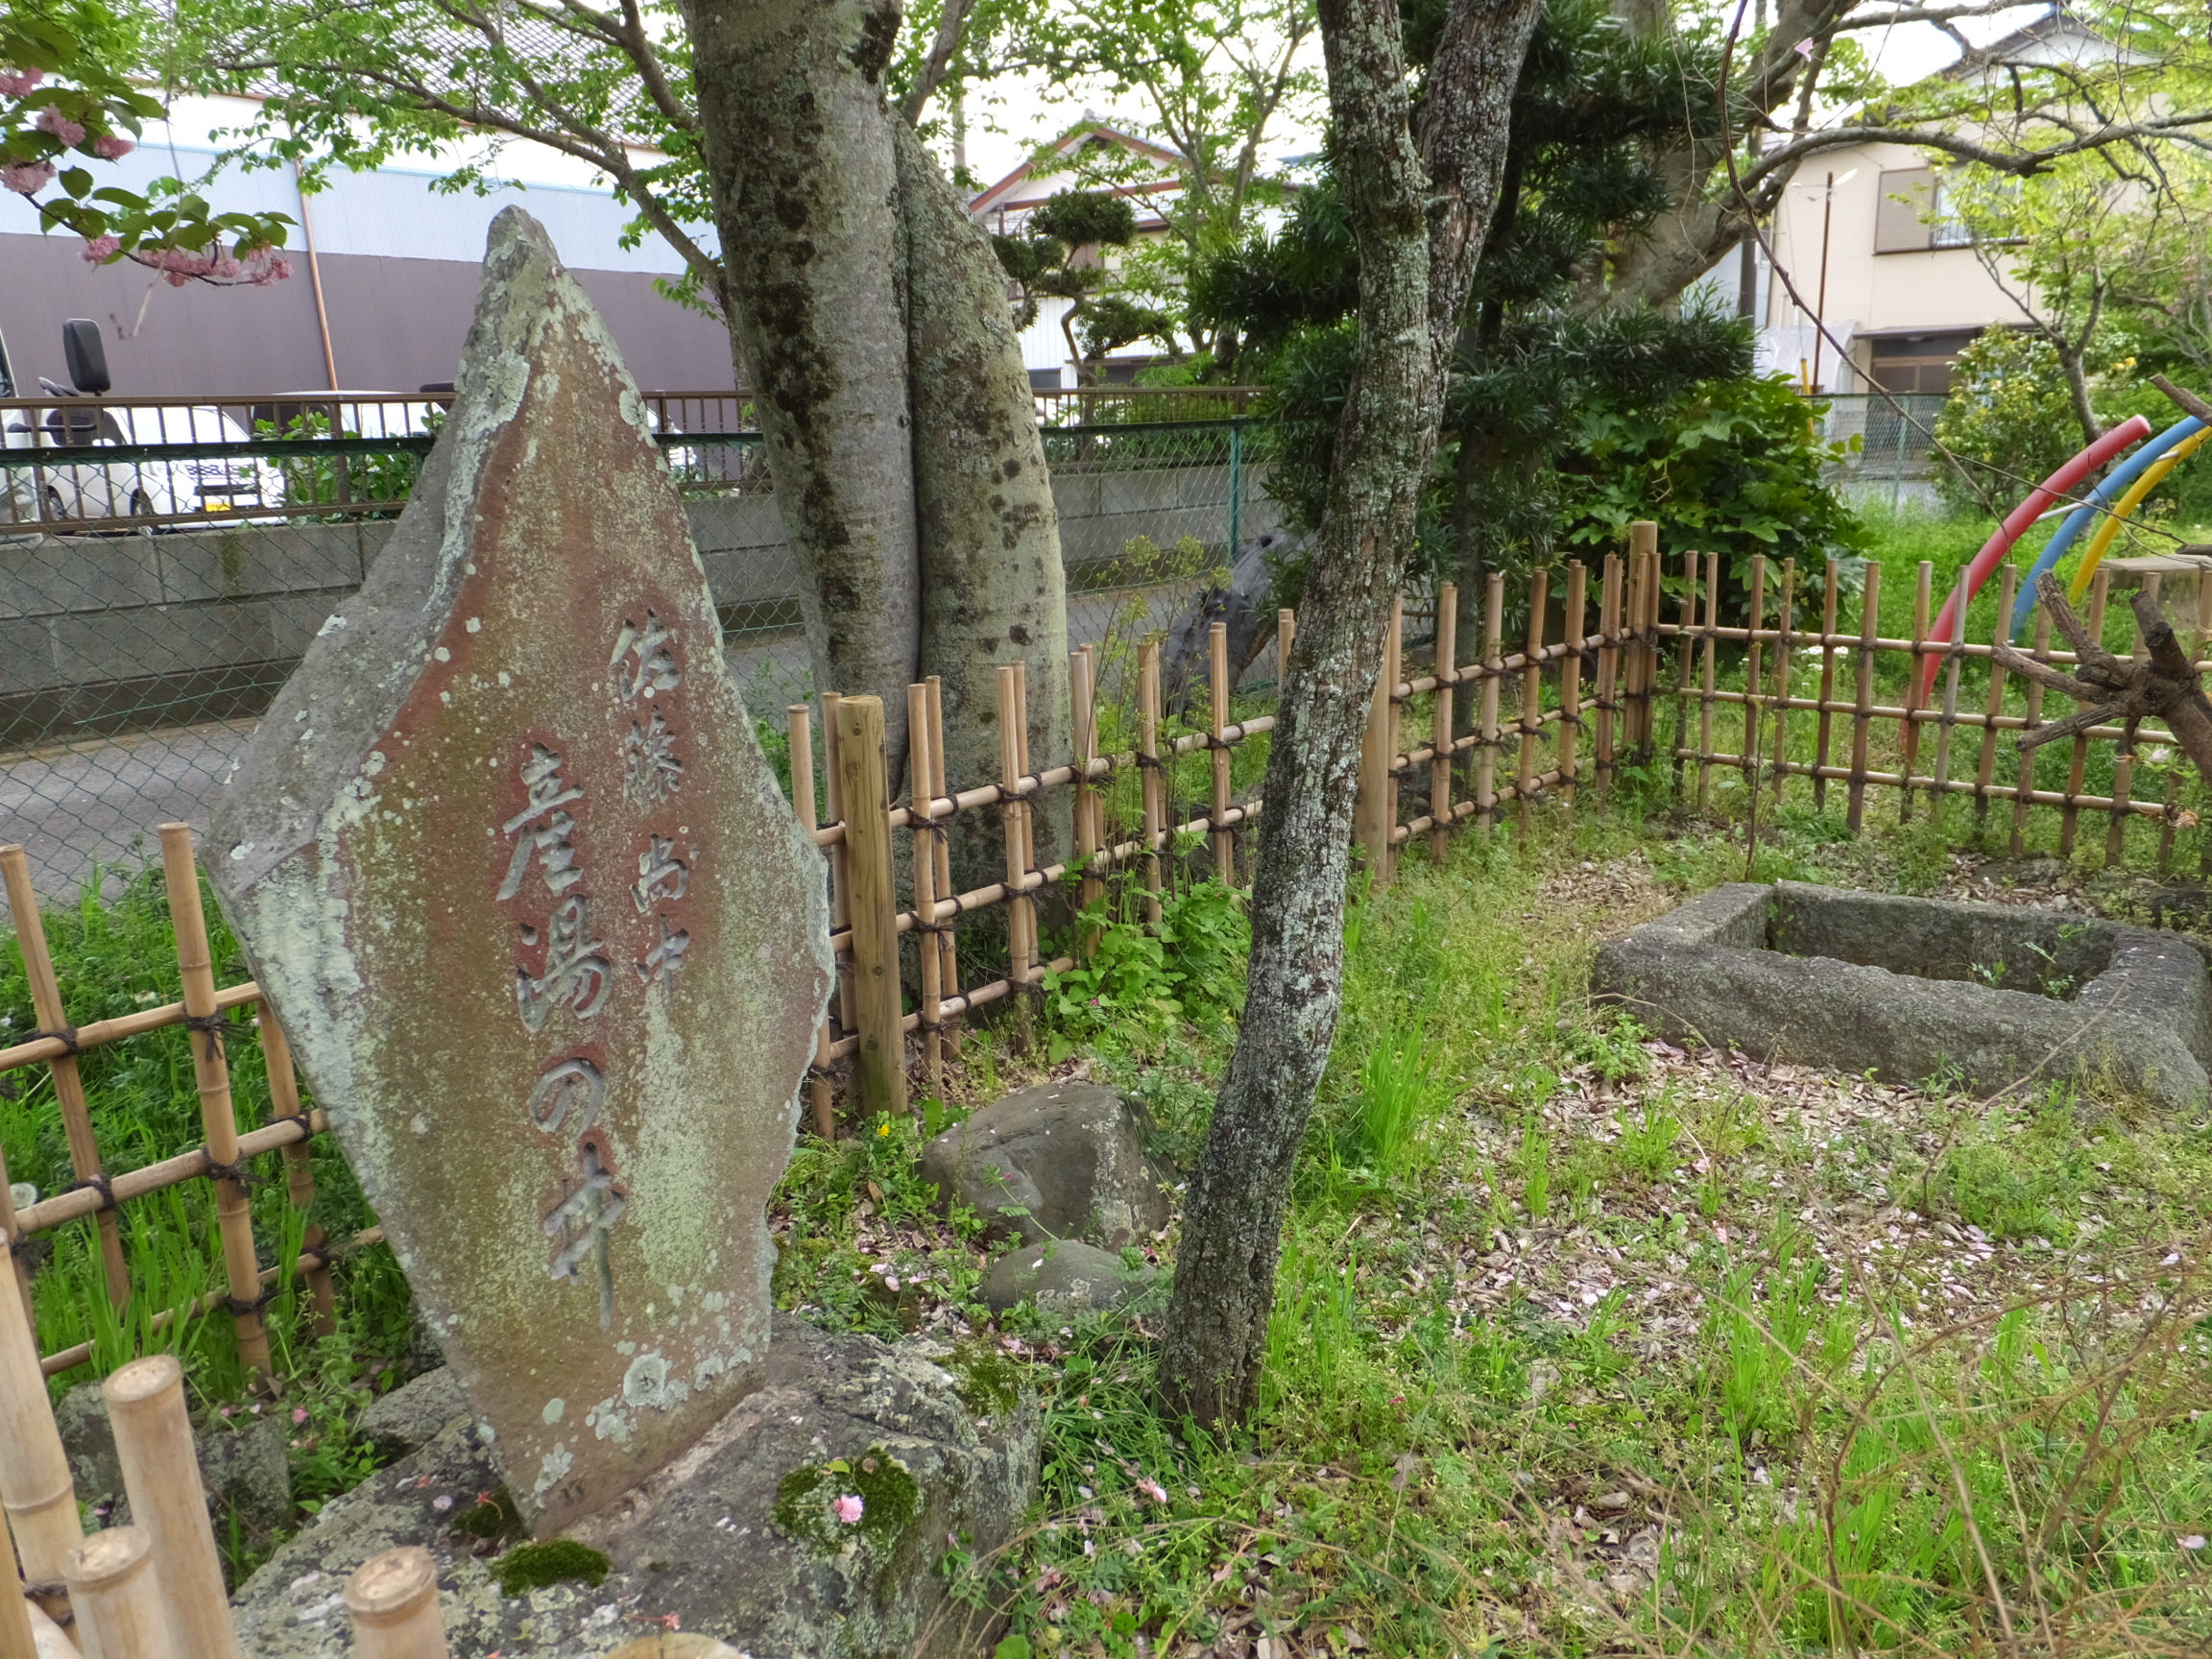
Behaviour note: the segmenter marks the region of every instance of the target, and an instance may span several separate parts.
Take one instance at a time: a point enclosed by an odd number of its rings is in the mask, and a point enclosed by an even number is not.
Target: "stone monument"
[[[612,339],[534,219],[512,207],[495,220],[453,405],[410,503],[362,591],[327,622],[242,756],[216,809],[207,861],[215,887],[480,1421],[509,1488],[541,1536],[597,1509],[686,1449],[751,1387],[768,1345],[771,1262],[764,1201],[786,1166],[813,1029],[832,983],[822,861],[784,800],[724,663],[716,613],[678,495]]]

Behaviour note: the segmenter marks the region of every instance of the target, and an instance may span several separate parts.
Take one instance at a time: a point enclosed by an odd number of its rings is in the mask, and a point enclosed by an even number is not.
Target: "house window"
[[[1940,180],[1930,167],[1885,171],[1880,175],[1875,231],[1875,253],[1891,253],[1970,246],[1972,238],[1969,228],[1950,210]]]
[[[1866,373],[1875,386],[1896,395],[1917,394],[1941,395],[1949,392],[1953,366],[1960,355],[1980,330],[1954,330],[1914,334],[1862,336],[1870,349]]]

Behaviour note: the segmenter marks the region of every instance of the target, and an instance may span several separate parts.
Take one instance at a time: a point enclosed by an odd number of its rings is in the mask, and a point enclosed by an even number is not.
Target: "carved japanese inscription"
[[[741,1396],[769,1335],[767,1196],[787,1160],[813,1026],[830,985],[821,857],[793,821],[725,668],[715,613],[678,498],[610,338],[534,222],[512,208],[496,222],[454,405],[412,501],[361,594],[328,623],[251,743],[216,811],[211,862],[218,890],[413,1286],[484,1421],[510,1487],[542,1533],[589,1512],[680,1453]]]

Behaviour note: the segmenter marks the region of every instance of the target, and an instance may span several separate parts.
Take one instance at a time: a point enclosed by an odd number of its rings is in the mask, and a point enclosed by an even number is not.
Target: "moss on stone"
[[[921,1488],[906,1468],[879,1445],[853,1459],[838,1458],[794,1470],[781,1480],[773,1519],[785,1533],[827,1553],[835,1553],[855,1538],[886,1547],[922,1514]],[[847,1495],[860,1498],[863,1511],[855,1523],[839,1520],[833,1507],[837,1500]]]
[[[504,1542],[523,1537],[524,1530],[518,1511],[508,1490],[503,1486],[490,1494],[453,1521],[453,1531],[474,1539]]]
[[[955,1378],[956,1390],[965,1407],[980,1418],[1012,1411],[1020,1401],[1020,1369],[1013,1360],[985,1342],[972,1341],[958,1345],[952,1354],[938,1363]]]
[[[567,1580],[580,1580],[595,1588],[604,1582],[611,1569],[611,1559],[604,1553],[569,1539],[556,1539],[539,1543],[523,1544],[506,1552],[492,1564],[493,1573],[506,1597],[518,1597],[530,1590]]]

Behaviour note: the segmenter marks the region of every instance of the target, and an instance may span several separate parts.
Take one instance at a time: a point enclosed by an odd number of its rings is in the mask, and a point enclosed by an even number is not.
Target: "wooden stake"
[[[134,1525],[149,1533],[163,1603],[179,1659],[239,1659],[241,1649],[233,1627],[215,1538],[209,1523],[179,1361],[171,1355],[157,1355],[131,1361],[110,1376],[102,1388]]]
[[[1794,557],[1784,560],[1779,606],[1775,666],[1776,681],[1773,709],[1771,794],[1777,805],[1783,801],[1788,763],[1787,720],[1791,685],[1791,675],[1796,585],[1796,569]]]
[[[1814,791],[1815,811],[1824,811],[1828,781],[1825,774],[1831,759],[1832,711],[1835,685],[1835,647],[1833,643],[1839,621],[1840,569],[1837,559],[1826,560],[1821,619],[1820,674],[1818,686]]]
[[[1355,805],[1355,841],[1363,854],[1372,890],[1381,892],[1390,884],[1389,810],[1389,767],[1392,757],[1390,738],[1393,683],[1388,627],[1386,623],[1374,687],[1362,733],[1360,763]]]
[[[68,1460],[60,1439],[39,1361],[35,1328],[21,1297],[0,1293],[0,1506],[5,1508],[24,1575],[57,1616],[65,1616],[64,1560],[84,1538]]]
[[[159,827],[165,877],[207,1157],[212,1166],[228,1172],[213,1176],[218,1225],[241,1359],[249,1370],[265,1381],[272,1373],[269,1343],[261,1312],[259,1274],[244,1170],[239,1166],[238,1137],[206,930],[189,825],[170,822]]]
[[[1967,569],[1961,566],[1955,594],[1953,613],[1956,619],[1945,668],[1943,698],[1938,720],[1936,751],[1933,774],[1932,816],[1940,818],[1947,805],[1951,743],[1958,713],[1958,698],[1964,652],[1969,596]]]
[[[1993,776],[1998,732],[1995,721],[2004,711],[2004,691],[2008,674],[2003,664],[1991,659],[1989,665],[1989,680],[1976,777],[1975,807],[1978,826],[1986,824]],[[2002,568],[1994,636],[2000,642],[2008,637],[2019,573],[2009,564]]]
[[[1753,832],[1756,829],[1757,766],[1760,758],[1759,716],[1763,692],[1763,643],[1759,636],[1763,625],[1767,568],[1765,555],[1754,555],[1752,560],[1749,617],[1746,644],[1743,734],[1740,748],[1747,805]]]
[[[32,998],[35,1015],[42,1030],[70,1031],[23,847],[19,845],[0,846],[0,869]],[[63,1054],[48,1062],[74,1173],[79,1182],[96,1179],[104,1173],[76,1056]],[[132,1288],[114,1211],[106,1207],[94,1217],[108,1301],[119,1316],[131,1298]]]
[[[1142,866],[1148,925],[1156,928],[1162,925],[1162,851],[1165,823],[1164,785],[1159,756],[1159,731],[1163,703],[1160,665],[1160,642],[1157,637],[1145,639],[1140,646],[1139,700],[1140,706],[1139,763],[1142,803],[1142,843],[1145,850]]]
[[[375,1556],[356,1570],[347,1581],[343,1597],[352,1623],[355,1652],[363,1659],[450,1659],[440,1609],[435,1562],[426,1548],[405,1546]]]
[[[925,680],[928,697],[928,723],[930,733],[931,785],[934,797],[945,798],[950,794],[947,780],[941,676],[931,675]],[[952,996],[959,994],[960,980],[955,918],[947,918],[938,938],[941,953],[940,981],[944,995]],[[932,836],[936,859],[935,890],[940,897],[952,897],[957,891],[952,880],[950,849],[950,834],[942,831]],[[948,1051],[957,1057],[960,1047],[960,1027],[957,1021],[941,1034]]]
[[[1912,621],[1911,643],[1902,722],[1900,774],[1902,779],[1900,823],[1911,821],[1911,802],[1921,725],[1916,716],[1923,706],[1921,689],[1924,649],[1927,639],[1931,611],[1933,562],[1921,561],[1917,566]]]
[[[1530,830],[1536,773],[1536,745],[1541,730],[1542,652],[1548,596],[1548,571],[1539,567],[1531,575],[1529,622],[1526,637],[1519,711],[1520,737],[1516,776],[1516,818],[1519,833],[1525,837]]]
[[[1698,690],[1699,727],[1696,805],[1702,811],[1709,802],[1717,667],[1718,628],[1721,583],[1719,554],[1706,553],[1703,579],[1703,618]],[[1693,595],[1696,589],[1696,565],[1695,554],[1689,560]],[[1685,626],[1692,620],[1693,603],[1687,599],[1684,606]]]
[[[1436,689],[1433,695],[1431,725],[1431,813],[1433,823],[1431,839],[1431,861],[1440,863],[1447,854],[1449,830],[1455,820],[1452,796],[1454,743],[1454,690],[1456,679],[1455,656],[1456,585],[1445,581],[1437,589],[1434,655]]]
[[[179,1659],[152,1556],[152,1541],[146,1528],[133,1525],[95,1532],[71,1551],[63,1566],[82,1639],[102,1659]]]
[[[292,1051],[271,1004],[265,998],[260,1002],[257,1022],[275,1118],[300,1118],[303,1114]],[[296,1213],[303,1216],[311,1212],[315,1192],[311,1148],[304,1140],[286,1146],[284,1154],[289,1202]],[[303,1275],[314,1310],[313,1329],[319,1336],[336,1333],[334,1280],[328,1262],[318,1255]],[[302,1250],[316,1250],[326,1241],[321,1223],[308,1222],[302,1233]]]
[[[1016,667],[1003,664],[997,669],[998,709],[1000,739],[1001,788],[1009,792],[1002,807],[1008,892],[1009,979],[1015,989],[1018,1043],[1025,1049],[1030,1044],[1031,1000],[1023,994],[1035,981],[1034,902],[1028,891],[1029,865],[1023,823],[1028,805],[1011,793],[1022,778],[1021,733],[1024,720]]]
[[[862,1116],[903,1116],[908,1110],[895,890],[892,871],[882,704],[877,697],[846,696],[837,703],[837,764],[845,826],[846,879],[853,937],[854,1027],[859,1038],[854,1078],[855,1096]]]
[[[826,803],[831,823],[843,824],[844,818],[839,753],[838,693],[831,691],[819,694],[824,738],[824,767]],[[831,928],[839,932],[850,926],[850,908],[847,892],[846,851],[842,838],[829,847],[831,880]],[[849,955],[833,965],[837,970],[836,1004],[839,1024],[849,1033],[856,1030],[852,960]]]
[[[2083,734],[2073,741],[2061,815],[2059,856],[2070,859],[2075,850],[2080,809],[2076,798],[2082,792],[2089,739]],[[2085,623],[2090,639],[2102,641],[2110,572],[2101,565],[2092,583],[2089,611]]]
[[[1635,637],[1629,651],[1629,693],[1632,700],[1627,722],[1627,744],[1632,750],[1647,751],[1654,744],[1654,693],[1657,685],[1658,643],[1654,633],[1661,608],[1656,521],[1640,520],[1629,523],[1628,536],[1632,603],[1629,627]]]
[[[920,1026],[926,1077],[931,1095],[943,1098],[942,1000],[942,955],[937,942],[935,825],[932,804],[927,685],[917,683],[908,686],[909,741],[911,765],[911,874],[921,988]]]
[[[1500,689],[1503,674],[1502,656],[1502,634],[1504,580],[1502,572],[1489,575],[1483,617],[1482,678],[1479,707],[1479,746],[1477,754],[1477,791],[1478,822],[1487,840],[1498,819],[1495,776],[1497,753],[1501,737],[1499,718]]]
[[[2009,853],[2016,858],[2024,854],[2025,837],[2033,787],[2034,762],[2041,750],[2021,750],[2016,757],[2018,766]],[[2032,733],[2041,725],[2040,706],[2043,687],[2037,680],[2030,679],[2026,687],[2024,733]],[[2039,661],[2048,661],[2050,657],[2051,616],[2038,605],[2032,655]]]
[[[1847,827],[1856,835],[1863,826],[1868,764],[1868,741],[1873,699],[1875,660],[1879,622],[1880,564],[1870,561],[1865,569],[1862,600],[1861,637],[1856,659],[1857,700],[1854,708],[1851,768],[1848,785]]]
[[[1623,564],[1618,554],[1607,554],[1603,566],[1599,611],[1599,637],[1594,692],[1595,715],[1594,767],[1600,802],[1609,799],[1615,760],[1615,716],[1619,696],[1619,635]]]
[[[1563,807],[1573,805],[1578,773],[1577,749],[1580,724],[1582,658],[1586,640],[1584,625],[1587,599],[1585,564],[1575,560],[1568,565],[1568,585],[1564,610],[1564,640],[1567,650],[1559,671],[1560,725],[1555,752],[1560,778],[1559,798]]]
[[[794,807],[800,824],[810,839],[817,827],[809,704],[799,703],[786,706]],[[829,1011],[826,1007],[816,1026],[814,1058],[805,1088],[816,1135],[826,1142],[834,1140],[834,1115],[832,1094],[828,1073],[831,1059]]]
[[[1216,876],[1225,886],[1235,883],[1235,836],[1226,817],[1233,803],[1231,769],[1232,757],[1226,739],[1230,709],[1230,694],[1226,623],[1215,621],[1209,626],[1210,694],[1213,744],[1211,755],[1213,794],[1211,819],[1214,826],[1211,842]]]
[[[1070,654],[1070,688],[1074,716],[1074,787],[1073,825],[1076,854],[1082,868],[1079,903],[1086,912],[1104,896],[1104,881],[1091,862],[1099,850],[1093,808],[1094,786],[1090,781],[1090,764],[1095,753],[1095,691],[1091,680],[1092,659],[1088,649]],[[1076,948],[1078,956],[1088,960],[1095,942],[1096,928],[1086,926],[1077,929]]]

